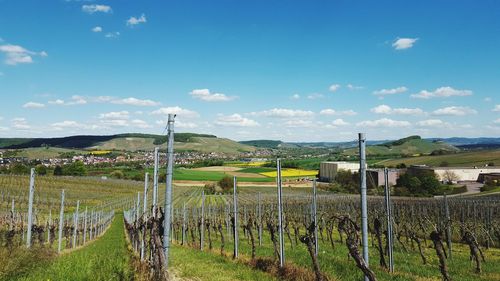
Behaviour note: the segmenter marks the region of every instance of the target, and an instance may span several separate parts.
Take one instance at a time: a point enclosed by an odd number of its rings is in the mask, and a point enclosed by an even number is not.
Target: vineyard
[[[66,280],[70,275],[75,280],[88,280],[94,272],[100,272],[100,279],[175,280],[179,278],[210,280],[332,280],[479,280],[500,280],[500,197],[493,193],[485,196],[427,198],[391,197],[389,186],[385,185],[385,196],[366,197],[366,179],[361,168],[361,201],[359,195],[340,195],[317,189],[315,180],[301,187],[283,186],[282,179],[290,170],[281,170],[281,160],[276,160],[276,187],[239,185],[237,176],[233,175],[231,192],[206,194],[205,187],[173,186],[173,147],[169,145],[167,155],[166,188],[159,181],[159,152],[156,148],[152,175],[146,168],[143,182],[85,178],[37,176],[32,168],[30,176],[1,176],[0,221],[0,280]],[[218,266],[200,271],[201,263]],[[169,128],[169,144],[173,144],[173,134]],[[77,272],[68,272],[68,268],[83,268]],[[115,253],[115,257],[108,255],[108,251]]]

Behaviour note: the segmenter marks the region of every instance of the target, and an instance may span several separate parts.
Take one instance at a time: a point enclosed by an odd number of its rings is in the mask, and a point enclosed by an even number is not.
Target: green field
[[[431,166],[439,166],[443,163],[446,163],[450,166],[483,166],[490,163],[495,163],[496,165],[500,165],[500,148],[495,150],[486,150],[466,152],[445,155],[427,156],[412,157],[402,158],[383,160],[376,163],[378,165],[391,166],[395,166],[403,162],[406,166],[412,165],[421,165],[423,164]]]

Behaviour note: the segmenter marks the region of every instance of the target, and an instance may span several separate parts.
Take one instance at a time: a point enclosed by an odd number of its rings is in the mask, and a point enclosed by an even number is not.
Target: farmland
[[[444,155],[409,157],[403,158],[389,159],[376,162],[377,165],[391,166],[395,166],[403,162],[406,166],[412,165],[421,165],[423,164],[431,166],[439,166],[445,163],[450,166],[483,166],[490,163],[500,164],[500,150],[496,149],[497,150],[485,150],[465,152]]]

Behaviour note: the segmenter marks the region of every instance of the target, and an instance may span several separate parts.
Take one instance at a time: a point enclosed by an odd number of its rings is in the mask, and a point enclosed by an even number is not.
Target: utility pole
[[[174,155],[174,122],[175,114],[168,114],[168,133],[167,156],[166,186],[164,212],[164,229],[163,244],[165,256],[165,263],[164,268],[168,269],[169,258],[170,238],[171,211],[172,209],[172,183],[173,177]]]
[[[361,205],[362,234],[363,258],[368,266],[369,265],[368,244],[368,226],[367,203],[367,198],[366,175],[366,167],[365,144],[366,141],[364,133],[359,133],[359,153],[360,157],[359,161],[360,163],[360,183]],[[365,274],[365,281],[368,281],[368,278]]]

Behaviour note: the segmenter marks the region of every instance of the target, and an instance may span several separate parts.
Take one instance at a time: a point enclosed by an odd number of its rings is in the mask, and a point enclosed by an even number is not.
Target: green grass
[[[176,180],[202,181],[218,181],[226,176],[232,176],[223,172],[213,171],[204,171],[189,169],[175,169],[174,172],[173,179]],[[259,177],[253,178],[242,177],[237,179],[238,181],[245,182],[273,182],[274,180],[273,178],[269,178]]]
[[[172,257],[171,258],[172,263],[171,264],[175,272],[183,278],[192,278],[196,280],[213,281],[253,280],[258,280],[262,281],[271,280],[277,280],[264,272],[257,271],[241,263],[233,261],[227,258],[215,255],[211,253],[199,251],[195,249],[179,246],[174,244],[171,248]]]
[[[72,251],[61,255],[49,264],[45,263],[23,276],[17,276],[9,280],[49,280],[53,281],[60,280],[131,280],[133,274],[129,266],[129,253],[127,250],[124,232],[123,215],[118,213],[110,227],[103,236],[83,248]]]
[[[381,145],[371,145],[366,147],[366,155],[400,155],[429,154],[435,150],[458,151],[458,149],[448,144],[439,142],[435,143],[430,141],[419,139],[412,139],[408,140],[401,144],[388,147]],[[358,148],[351,148],[344,151],[344,154],[349,155],[356,155]]]
[[[428,156],[413,157],[392,159],[380,161],[375,164],[387,166],[395,166],[401,163],[407,164],[405,166],[414,165],[420,165],[425,164],[431,166],[440,166],[444,162],[448,163],[449,166],[484,166],[484,165],[492,162],[500,166],[500,148],[495,150],[486,150],[466,152],[459,153],[446,155]]]
[[[370,247],[370,265],[379,280],[398,280],[402,281],[426,280],[441,281],[437,257],[434,249],[424,246],[424,253],[429,263],[422,265],[421,259],[416,250],[412,250],[408,253],[399,248],[396,241],[395,258],[395,273],[391,275],[379,266],[378,252],[374,247]],[[449,273],[454,280],[468,281],[483,280],[495,281],[500,279],[500,249],[483,249],[486,256],[486,263],[482,263],[483,273],[479,276],[473,272],[473,266],[469,260],[469,250],[467,246],[455,243],[453,247],[453,259],[448,260]],[[325,242],[320,241],[320,253],[318,257],[321,270],[333,280],[352,281],[362,280],[362,273],[356,266],[353,260],[347,258],[348,252],[345,244],[340,244],[338,235],[335,235],[336,242],[333,250],[325,235]],[[285,237],[285,253],[286,261],[311,270],[311,260],[305,246],[300,243],[291,248],[289,239]],[[263,247],[256,247],[256,257],[273,257],[273,248],[267,231],[264,231]],[[244,258],[250,258],[251,248],[241,231],[239,253]],[[233,250],[230,238],[225,247],[228,257]],[[218,251],[221,241],[213,236],[213,247]],[[217,252],[212,252],[213,259],[219,258]],[[232,262],[230,258],[226,258],[228,263]],[[433,243],[427,240],[427,246]]]

